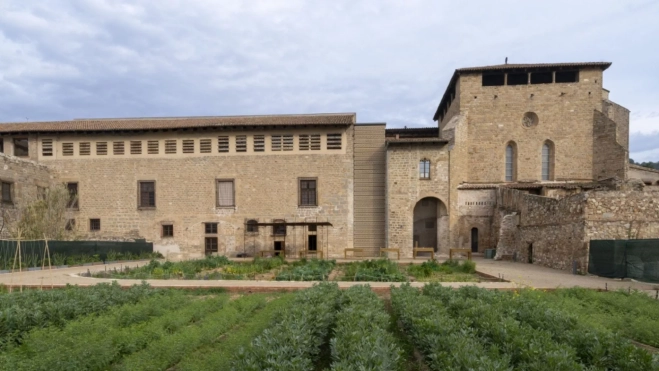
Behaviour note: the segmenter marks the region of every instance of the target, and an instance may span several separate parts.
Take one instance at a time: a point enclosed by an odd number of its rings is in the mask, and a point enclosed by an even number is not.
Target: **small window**
[[[511,142],[506,146],[505,157],[505,181],[511,182],[516,180],[516,145]]]
[[[555,82],[558,83],[575,83],[579,81],[579,72],[577,71],[556,71],[555,74]]]
[[[70,183],[66,183],[66,185],[69,195],[69,200],[67,206],[68,208],[77,209],[79,208],[78,187],[78,183],[76,182],[68,182]]]
[[[90,142],[80,142],[79,145],[79,155],[84,156],[89,156],[91,152],[91,146]]]
[[[321,143],[320,134],[314,134],[310,135],[310,146],[311,150],[320,150],[321,148]]]
[[[246,135],[239,135],[237,136],[236,137],[236,152],[246,152],[247,150],[247,139]]]
[[[309,150],[310,148],[310,136],[308,135],[299,135],[299,150]]]
[[[165,140],[165,154],[176,154],[177,152],[177,140]]]
[[[173,225],[169,224],[165,225],[162,225],[162,237],[173,237],[174,235]]]
[[[76,222],[75,219],[68,219],[66,222],[65,226],[65,230],[70,231],[76,230],[75,229]]]
[[[430,179],[430,160],[426,159],[422,159],[419,163],[419,178],[422,179]]]
[[[332,134],[327,134],[327,149],[330,150],[340,150],[342,147],[342,135],[339,133],[336,133]]]
[[[139,202],[138,204],[140,208],[155,208],[156,204],[155,197],[156,197],[155,192],[155,181],[139,181]]]
[[[72,143],[62,143],[62,152],[63,156],[73,156],[74,152],[74,144]]]
[[[317,179],[300,179],[299,183],[300,191],[300,206],[317,206]]]
[[[549,71],[550,72],[535,72],[531,73],[531,84],[548,84],[553,83],[553,72]]]
[[[528,73],[524,72],[522,73],[508,73],[507,78],[507,85],[524,85],[528,84]]]
[[[12,193],[13,183],[9,182],[3,182],[5,181],[1,182],[2,194],[2,203],[8,204],[12,204],[13,202],[13,197]]]
[[[14,141],[14,156],[21,157],[28,157],[29,155],[28,140],[27,138],[14,138],[13,143]]]
[[[253,139],[254,141],[254,152],[264,152],[265,150],[265,136],[263,135],[254,135]]]
[[[138,155],[142,153],[142,142],[140,141],[130,141],[130,153],[133,155]]]
[[[273,221],[273,235],[286,235],[287,233],[287,228],[285,222],[285,220],[278,219]]]
[[[505,83],[505,74],[503,73],[497,73],[493,74],[483,74],[482,77],[482,86],[503,86]]]
[[[205,225],[205,234],[217,234],[218,228],[218,223],[204,223]]]
[[[99,219],[90,219],[90,231],[100,231],[101,229],[101,220]]]
[[[212,153],[212,140],[210,139],[200,139],[200,153]]]
[[[159,141],[155,140],[149,140],[147,143],[147,153],[150,154],[159,154]]]
[[[542,170],[541,179],[544,181],[548,181],[553,180],[554,172],[554,147],[553,142],[547,141],[543,144],[542,151]]]
[[[205,252],[206,254],[217,253],[218,251],[218,238],[216,237],[206,237],[205,240]]]
[[[96,142],[96,155],[107,155],[108,151],[107,142]]]
[[[248,220],[246,224],[246,231],[250,233],[253,233],[258,232],[258,222],[255,220]]]
[[[229,137],[227,136],[218,136],[218,152],[222,153],[223,152],[229,152]]]
[[[282,146],[284,151],[292,151],[294,148],[294,136],[292,135],[283,135],[283,141]]]
[[[281,151],[282,149],[282,136],[280,135],[272,135],[271,138],[271,150],[274,151]]]
[[[186,139],[182,141],[182,145],[183,149],[182,152],[185,153],[194,153],[194,140],[192,139]]]
[[[231,207],[235,206],[234,193],[234,180],[217,180],[217,207]]]
[[[53,140],[51,139],[42,139],[42,156],[53,156]]]
[[[113,142],[113,154],[116,155],[124,155],[125,152],[124,147],[124,142],[122,141],[118,141],[120,142]]]

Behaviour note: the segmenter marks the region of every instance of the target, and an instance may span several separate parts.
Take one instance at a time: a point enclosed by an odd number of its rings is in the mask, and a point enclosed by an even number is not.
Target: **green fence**
[[[78,263],[79,264],[97,261],[115,260],[115,257],[133,257],[142,256],[153,252],[153,244],[145,242],[82,241],[48,241],[48,245],[52,264],[58,265]],[[21,262],[24,267],[40,267],[43,261],[45,252],[45,240],[35,240],[33,241],[21,241]],[[13,267],[17,249],[17,241],[9,240],[0,240],[0,270],[7,270]],[[61,264],[54,260],[60,260]]]
[[[659,282],[659,239],[640,239],[636,240],[590,240],[589,263],[588,272],[594,275],[611,278],[631,278],[648,282]]]

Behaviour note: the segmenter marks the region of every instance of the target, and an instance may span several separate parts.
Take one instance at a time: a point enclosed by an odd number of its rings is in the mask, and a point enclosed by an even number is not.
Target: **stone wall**
[[[288,131],[296,135],[294,151],[274,153],[254,153],[250,148],[246,153],[208,154],[198,153],[198,146],[195,154],[159,155],[89,156],[57,157],[46,162],[63,182],[79,182],[79,209],[75,216],[77,228],[84,238],[145,238],[162,251],[179,252],[192,256],[203,254],[205,236],[204,223],[219,223],[217,236],[219,243],[219,253],[231,256],[243,252],[252,254],[262,249],[273,250],[273,227],[260,227],[258,233],[245,233],[245,222],[250,219],[266,222],[282,219],[288,222],[313,221],[329,221],[334,227],[317,227],[318,249],[329,253],[330,257],[342,256],[344,248],[353,246],[353,146],[354,128],[350,127],[330,130],[343,133],[342,150],[324,150],[314,151],[299,152],[297,135],[302,131],[315,132],[322,129],[310,128]],[[216,207],[216,179],[234,179],[235,207],[225,208]],[[302,177],[317,178],[317,207],[299,207],[299,181]],[[156,182],[156,209],[146,210],[138,208],[138,184],[140,180]],[[300,251],[306,247],[305,228],[299,227],[288,227],[285,243],[288,251]],[[162,133],[146,133],[134,136],[145,142],[157,134],[159,139],[180,138],[181,134],[177,132]],[[175,237],[162,237],[162,224],[173,224]],[[90,218],[101,218],[101,231],[90,231]],[[198,137],[217,138],[218,132],[189,133]],[[89,135],[77,139],[93,141],[98,138]],[[55,138],[60,142],[69,138]]]
[[[644,167],[638,165],[630,164],[628,172],[628,178],[641,180],[646,186],[659,186],[659,170],[656,170]]]
[[[19,213],[20,209],[29,203],[37,199],[40,191],[49,187],[54,184],[54,180],[48,167],[35,162],[0,153],[0,181],[11,184],[12,203],[0,202],[2,218],[0,222],[0,237],[5,238],[9,237],[11,225],[20,217]]]
[[[628,155],[628,149],[619,143],[620,140],[626,142],[626,138],[618,138],[618,124],[603,113],[598,111],[594,111],[593,124],[593,141],[597,144],[593,149],[593,179],[597,180],[615,177],[622,179],[627,179]]]
[[[655,191],[651,192],[631,191],[624,192],[608,191],[588,192],[586,222],[586,235],[589,240],[624,239],[650,239],[659,238],[659,192]]]
[[[496,208],[496,190],[492,189],[486,189],[484,190],[458,190],[458,205],[457,210],[459,219],[457,224],[458,242],[454,247],[467,248],[472,248],[472,231],[475,227],[478,234],[477,241],[477,251],[482,253],[486,249],[496,248],[495,237],[491,235],[491,228]]]
[[[413,143],[415,144],[389,144],[387,151],[387,199],[387,247],[394,248],[401,248],[401,257],[412,257],[413,237],[414,209],[418,202],[427,197],[431,197],[439,200],[438,219],[437,223],[439,252],[448,253],[449,242],[447,208],[449,188],[448,180],[449,168],[449,160],[448,151],[445,145],[441,144]],[[430,179],[419,179],[419,161],[425,158],[431,161]]]

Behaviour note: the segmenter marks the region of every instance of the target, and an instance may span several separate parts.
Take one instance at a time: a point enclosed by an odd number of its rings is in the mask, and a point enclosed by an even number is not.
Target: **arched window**
[[[246,224],[247,233],[248,232],[258,232],[258,222],[255,220],[248,220]]]
[[[287,234],[285,220],[274,220],[273,223],[273,234],[276,235],[285,235]]]
[[[554,145],[550,140],[546,140],[542,147],[542,180],[545,181],[553,180],[554,176]]]
[[[419,163],[419,178],[422,179],[430,179],[430,160],[426,159],[422,159]]]
[[[516,145],[514,142],[510,142],[506,147],[505,154],[505,181],[511,182],[516,180],[516,175],[517,168],[516,164],[517,156],[516,149]]]

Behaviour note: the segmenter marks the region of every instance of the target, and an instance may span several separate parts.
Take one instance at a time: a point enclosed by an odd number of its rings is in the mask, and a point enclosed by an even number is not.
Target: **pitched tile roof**
[[[466,190],[492,189],[501,188],[524,189],[554,188],[557,189],[577,189],[581,188],[588,189],[603,188],[606,186],[600,183],[590,182],[570,183],[558,182],[554,183],[482,183],[460,184],[457,189]]]
[[[0,133],[25,132],[80,132],[103,131],[121,131],[167,129],[202,128],[247,126],[263,126],[338,125],[350,125],[355,123],[356,113],[334,113],[331,114],[266,115],[244,116],[187,117],[121,118],[95,119],[78,119],[65,121],[14,123],[0,123]]]
[[[417,143],[448,143],[448,139],[436,138],[438,137],[430,138],[432,137],[402,138],[394,138],[388,137],[384,140],[389,144],[394,144]]]

